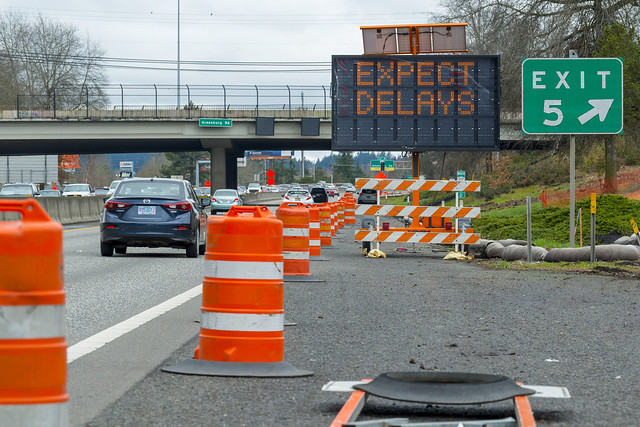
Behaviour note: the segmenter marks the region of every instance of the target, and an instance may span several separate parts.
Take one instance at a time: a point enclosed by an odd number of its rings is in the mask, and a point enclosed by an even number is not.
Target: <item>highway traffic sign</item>
[[[199,126],[202,127],[232,127],[232,119],[216,119],[204,118],[200,118],[199,121]]]
[[[623,132],[623,63],[621,58],[525,58],[522,62],[522,131],[526,134],[618,134]]]

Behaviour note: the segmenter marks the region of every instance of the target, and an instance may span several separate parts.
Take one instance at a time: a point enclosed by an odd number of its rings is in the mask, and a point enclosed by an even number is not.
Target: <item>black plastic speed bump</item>
[[[520,396],[532,395],[536,391],[520,387],[511,379],[505,376],[484,374],[447,372],[392,372],[382,374],[366,384],[355,385],[354,388],[376,396],[389,399],[428,404],[448,404],[455,405],[476,404],[500,401]]]

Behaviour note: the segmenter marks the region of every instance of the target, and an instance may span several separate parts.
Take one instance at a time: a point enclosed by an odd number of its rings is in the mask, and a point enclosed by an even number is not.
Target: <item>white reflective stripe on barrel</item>
[[[215,312],[201,311],[201,328],[213,330],[262,332],[281,331],[284,329],[284,313],[265,314],[243,313],[235,313]]]
[[[310,240],[309,243],[310,246],[320,246],[321,242],[320,240]]]
[[[283,228],[283,232],[282,234],[283,236],[292,237],[305,237],[309,236],[309,228]]]
[[[283,258],[286,260],[300,260],[309,259],[309,251],[283,251]]]
[[[205,259],[204,272],[204,277],[225,279],[276,280],[283,280],[283,262],[238,261],[215,260]]]
[[[331,235],[330,231],[321,231],[320,235],[322,236],[320,237],[330,237]]]
[[[310,222],[309,224],[309,228],[312,229],[319,229],[320,227],[320,223],[318,222]]]
[[[68,408],[66,401],[61,403],[39,404],[1,405],[0,406],[0,425],[5,426],[38,427],[63,427],[69,425]]]
[[[61,337],[65,336],[65,309],[64,305],[11,305],[7,306],[0,306],[0,339],[32,339]]]

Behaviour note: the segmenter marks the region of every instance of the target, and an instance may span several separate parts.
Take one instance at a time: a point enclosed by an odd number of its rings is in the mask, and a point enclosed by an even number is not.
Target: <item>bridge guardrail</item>
[[[331,110],[331,99],[330,86],[222,85],[152,85],[106,85],[98,87],[76,86],[57,87],[51,94],[17,94],[16,101],[15,116],[2,118],[23,119],[101,119],[170,118],[183,117],[187,119],[205,117],[253,117],[277,114],[284,117],[320,117],[329,118]],[[184,94],[182,100],[179,94]]]

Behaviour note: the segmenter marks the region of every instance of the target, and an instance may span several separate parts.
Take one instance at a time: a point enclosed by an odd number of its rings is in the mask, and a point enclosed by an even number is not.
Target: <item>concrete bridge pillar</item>
[[[211,159],[211,178],[212,194],[216,189],[225,188],[231,188],[233,189],[237,187],[237,150],[230,147],[220,146],[209,148]]]

